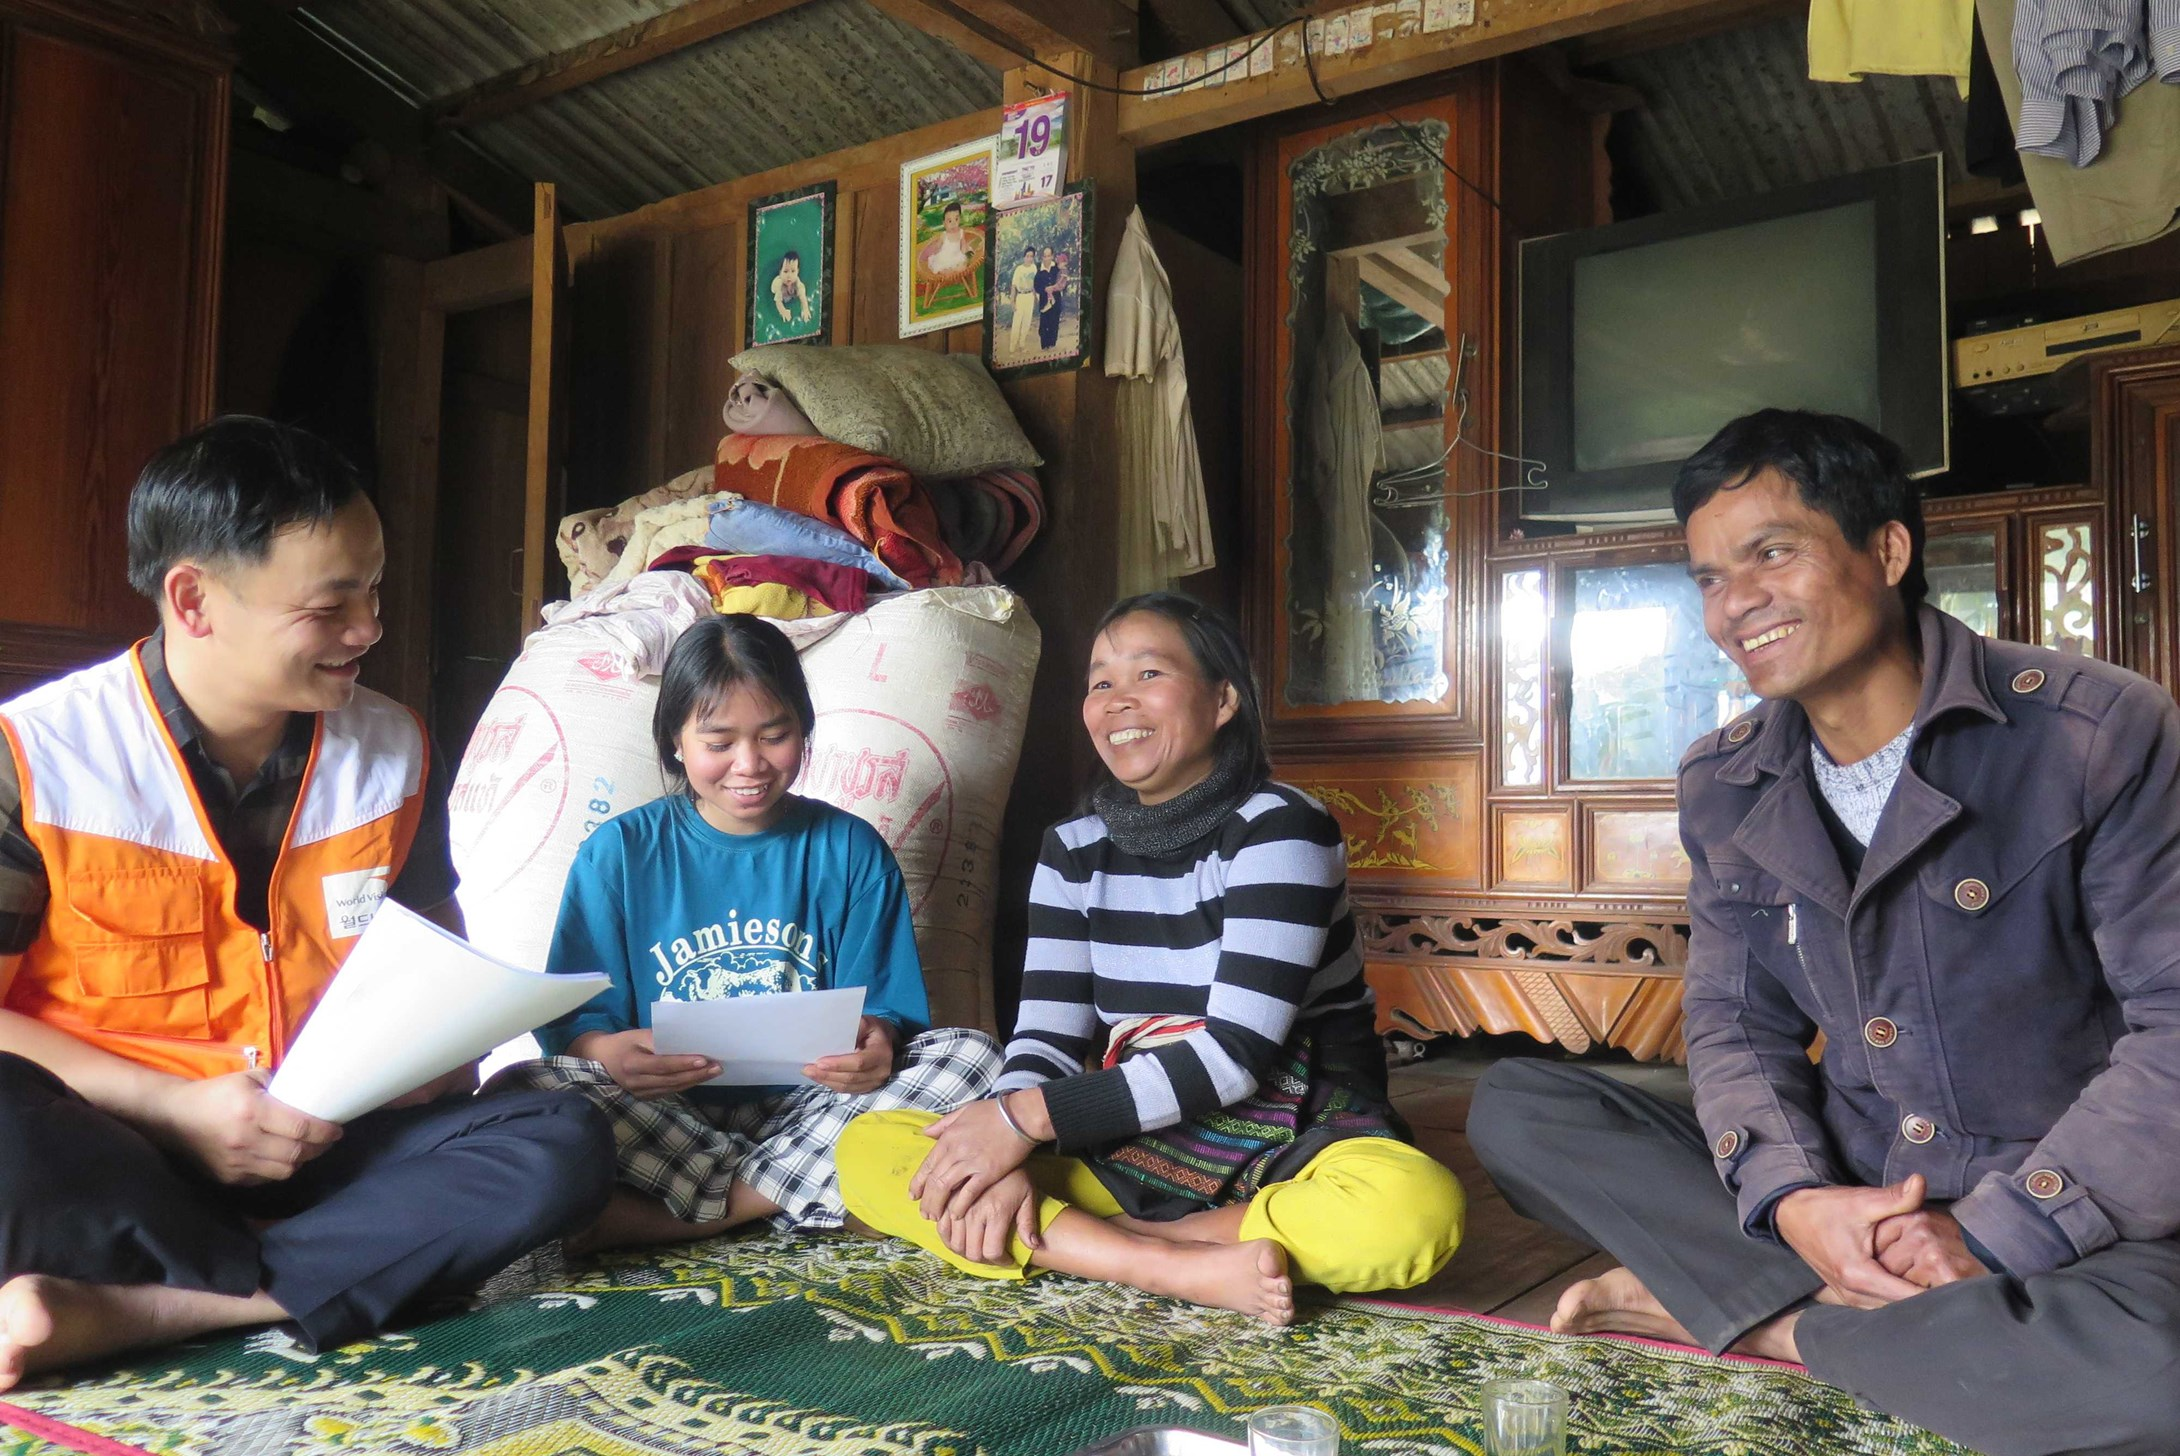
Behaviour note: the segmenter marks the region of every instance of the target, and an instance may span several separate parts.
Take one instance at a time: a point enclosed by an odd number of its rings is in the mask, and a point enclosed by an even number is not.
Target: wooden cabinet
[[[1679,841],[1673,782],[1685,746],[1755,704],[1746,683],[1708,640],[1677,527],[1524,537],[1498,430],[1514,240],[1497,207],[1530,171],[1506,138],[1536,131],[1537,106],[1508,71],[1480,67],[1438,94],[1330,112],[1262,142],[1252,192],[1246,479],[1252,480],[1251,622],[1276,768],[1340,819],[1381,1030],[1419,1037],[1517,1031],[1578,1050],[1610,1044],[1644,1058],[1683,1057],[1679,1013],[1689,867]],[[2180,348],[2116,357],[2097,366],[2090,484],[1941,499],[1925,504],[1932,601],[1989,634],[2118,660],[2180,685]],[[1526,235],[1590,221],[1570,211],[1587,184],[1574,177],[1561,211],[1529,206]]]
[[[2180,693],[2180,346],[2118,353],[2090,364],[2092,475],[2100,497],[2111,501],[2112,519],[2108,537],[2116,608],[2113,622],[2117,660]]]
[[[0,0],[0,360],[0,621],[0,697],[110,653],[154,625],[153,609],[124,580],[127,496],[146,458],[211,411],[226,146],[229,63],[216,41],[160,7]]]
[[[1585,164],[1593,131],[1520,67],[1488,65],[1460,73],[1435,93],[1359,100],[1269,135],[1258,148],[1248,224],[1252,294],[1246,367],[1252,630],[1276,768],[1337,815],[1347,836],[1351,887],[1384,1029],[1418,1035],[1517,1030],[1576,1046],[1616,1039],[1656,1056],[1677,1051],[1676,848],[1655,784],[1586,801],[1543,772],[1540,754],[1565,751],[1564,734],[1543,724],[1544,649],[1504,660],[1501,631],[1549,631],[1549,572],[1511,578],[1493,562],[1506,275],[1516,236],[1585,224],[1596,201]],[[1502,725],[1526,710],[1537,728],[1509,747]],[[1507,628],[1497,596],[1527,589]]]

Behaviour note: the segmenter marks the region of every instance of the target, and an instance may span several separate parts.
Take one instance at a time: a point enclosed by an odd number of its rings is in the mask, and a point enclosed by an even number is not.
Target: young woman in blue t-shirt
[[[652,726],[663,772],[678,791],[605,822],[584,843],[572,865],[547,963],[549,972],[606,972],[614,984],[538,1034],[548,1056],[503,1074],[531,1086],[579,1090],[615,1119],[618,1183],[610,1206],[572,1251],[702,1238],[760,1218],[793,1230],[842,1226],[833,1148],[841,1128],[863,1111],[892,1108],[945,1111],[985,1094],[1001,1063],[995,1042],[973,1029],[932,1029],[902,873],[879,832],[851,814],[790,792],[804,762],[815,713],[793,645],[773,624],[749,615],[701,620],[678,640],[665,666]],[[656,1054],[649,1029],[654,1002],[864,986],[867,994],[856,1048],[802,1069],[813,1085],[790,1088],[703,1087],[721,1069],[701,1056]]]

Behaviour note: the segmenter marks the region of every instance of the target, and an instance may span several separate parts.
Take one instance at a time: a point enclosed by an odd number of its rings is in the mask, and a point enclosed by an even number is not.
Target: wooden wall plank
[[[743,346],[744,220],[677,235],[671,257],[673,303],[672,328],[667,341],[665,458],[660,481],[712,461],[723,426],[720,411],[734,374],[727,361]]]
[[[49,29],[9,24],[0,40],[0,94],[6,101],[0,172],[0,354],[11,363],[0,375],[0,486],[0,621],[127,635],[150,629],[153,611],[125,582],[125,506],[137,473],[152,453],[204,418],[211,406],[225,152],[225,78],[121,50],[62,24]]]

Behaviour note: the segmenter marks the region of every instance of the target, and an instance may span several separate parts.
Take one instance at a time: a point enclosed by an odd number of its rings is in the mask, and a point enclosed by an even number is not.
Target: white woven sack
[[[996,1028],[990,968],[999,826],[1017,765],[1041,635],[1020,597],[1002,587],[929,588],[881,600],[801,653],[817,716],[810,756],[796,790],[855,813],[879,829],[902,866],[935,1023]]]

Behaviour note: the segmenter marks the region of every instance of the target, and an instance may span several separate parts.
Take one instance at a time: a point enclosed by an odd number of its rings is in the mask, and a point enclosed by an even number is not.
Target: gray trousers
[[[1486,1170],[1515,1210],[1602,1248],[1631,1271],[1704,1346],[1720,1352],[1760,1323],[1804,1305],[1795,1340],[1812,1374],[1876,1409],[1992,1456],[2040,1456],[2070,1452],[2165,1456],[2180,1452],[2180,1241],[2121,1242],[2047,1275],[1966,1279],[1870,1312],[1808,1302],[1821,1282],[1791,1249],[1747,1236],[1691,1110],[1579,1066],[1515,1059],[1494,1065],[1475,1089],[1467,1137]]]

